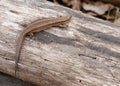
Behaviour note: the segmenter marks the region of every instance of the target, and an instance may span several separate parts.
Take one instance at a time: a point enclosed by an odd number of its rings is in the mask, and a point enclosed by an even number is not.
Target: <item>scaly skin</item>
[[[46,18],[37,20],[28,25],[21,33],[18,38],[16,49],[15,58],[15,77],[16,75],[16,74],[18,67],[19,60],[22,47],[24,39],[25,39],[26,34],[35,32],[39,32],[46,29],[50,28],[50,27],[59,25],[63,24],[67,22],[69,22],[69,21],[71,18],[71,16],[60,16],[62,17],[53,18],[55,17]]]

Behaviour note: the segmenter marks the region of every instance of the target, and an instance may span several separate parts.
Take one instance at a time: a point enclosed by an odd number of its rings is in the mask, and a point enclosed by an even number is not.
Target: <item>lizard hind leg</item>
[[[28,32],[28,36],[30,37],[30,39],[36,40],[36,36],[35,38],[34,33],[30,32],[29,34]]]

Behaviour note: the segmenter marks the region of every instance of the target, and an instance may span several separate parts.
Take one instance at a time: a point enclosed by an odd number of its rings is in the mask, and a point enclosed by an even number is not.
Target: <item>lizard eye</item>
[[[63,17],[61,15],[58,17]]]

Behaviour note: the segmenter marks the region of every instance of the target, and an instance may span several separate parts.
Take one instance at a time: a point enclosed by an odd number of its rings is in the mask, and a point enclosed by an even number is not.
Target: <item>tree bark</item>
[[[20,33],[24,28],[28,24],[33,21],[40,18],[51,17],[55,17],[61,15],[71,15],[73,16],[66,29],[61,29],[58,27],[53,27],[48,30],[43,31],[35,34],[36,39],[31,39],[28,35],[25,39],[21,54],[20,56],[19,69],[17,72],[17,78],[34,83],[40,86],[99,86],[103,85],[110,86],[120,86],[120,26],[117,26],[108,22],[103,21],[90,16],[84,14],[80,12],[69,9],[49,2],[36,0],[27,0],[27,3],[22,0],[1,0],[0,3],[0,60],[0,71],[8,74],[14,76],[15,58],[14,59],[15,53],[15,49],[16,41]]]

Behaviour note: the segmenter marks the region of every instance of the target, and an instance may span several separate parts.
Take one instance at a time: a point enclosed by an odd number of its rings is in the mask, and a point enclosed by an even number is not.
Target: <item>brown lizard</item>
[[[39,32],[43,30],[47,29],[53,26],[57,26],[63,24],[67,22],[71,19],[71,16],[61,16],[59,17],[55,17],[57,18],[51,17],[49,18],[39,19],[33,22],[26,27],[21,33],[18,38],[16,49],[15,58],[15,77],[16,75],[16,74],[18,67],[19,60],[22,47],[25,36],[29,33]]]

